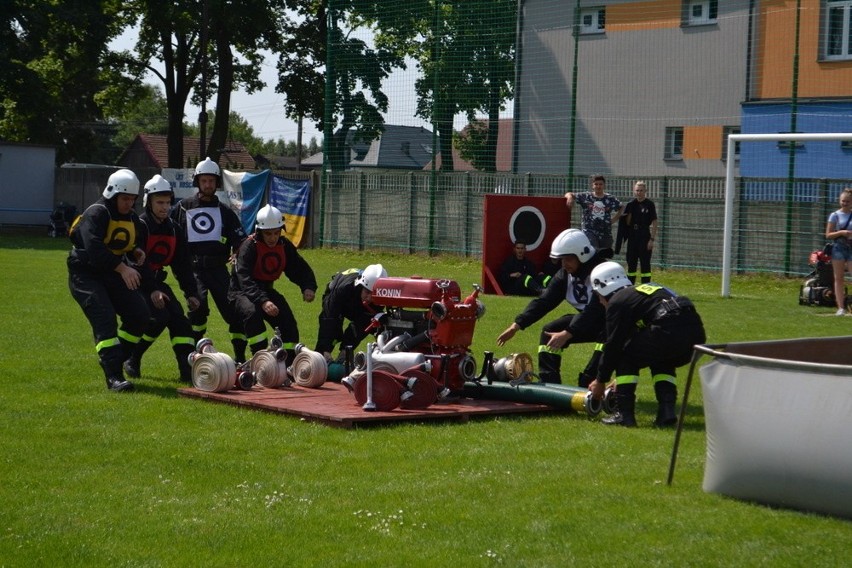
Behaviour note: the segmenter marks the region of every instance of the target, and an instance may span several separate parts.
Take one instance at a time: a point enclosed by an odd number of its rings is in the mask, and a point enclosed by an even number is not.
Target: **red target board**
[[[570,227],[570,212],[563,197],[542,197],[490,194],[485,196],[482,263],[482,280],[484,293],[504,295],[499,283],[499,275],[501,264],[512,254],[514,242],[520,240],[527,244],[527,255],[540,270],[549,259],[550,245],[560,232]]]

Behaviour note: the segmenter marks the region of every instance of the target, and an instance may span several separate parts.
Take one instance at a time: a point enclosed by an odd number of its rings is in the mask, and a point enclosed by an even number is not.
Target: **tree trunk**
[[[229,129],[230,107],[230,100],[234,82],[234,76],[233,57],[226,31],[220,28],[216,33],[216,46],[218,69],[218,84],[219,88],[216,96],[215,115],[214,123],[208,146],[208,156],[219,164],[221,168],[244,169],[250,167],[250,164],[240,164],[229,161],[227,142]]]

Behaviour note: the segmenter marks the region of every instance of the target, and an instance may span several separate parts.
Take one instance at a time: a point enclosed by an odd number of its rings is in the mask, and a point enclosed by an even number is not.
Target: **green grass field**
[[[637,429],[609,428],[576,414],[484,419],[464,423],[405,424],[342,430],[283,416],[177,397],[176,365],[164,337],[149,350],[135,394],[117,394],[106,391],[87,322],[67,290],[67,240],[7,229],[0,230],[0,304],[3,389],[0,393],[0,504],[0,566],[842,566],[852,551],[852,525],[847,521],[742,502],[702,492],[705,443],[700,387],[693,389],[673,486],[665,485],[674,432],[651,428],[656,403],[647,373],[640,380]],[[830,318],[831,308],[804,308],[797,303],[799,280],[759,276],[734,278],[731,298],[721,299],[719,273],[655,272],[655,279],[694,299],[706,324],[709,343],[849,334],[852,318]],[[338,269],[381,261],[394,276],[418,275],[456,279],[465,293],[481,278],[477,260],[312,249],[304,252],[322,284]],[[494,340],[524,306],[526,299],[484,296],[487,312],[477,325],[472,352],[480,363],[483,351],[536,353],[539,325],[522,332],[501,349]],[[303,304],[294,285],[282,282],[278,288],[292,300],[306,344],[314,344],[319,303]],[[591,346],[570,347],[563,363],[564,379],[571,384],[588,358]],[[210,326],[214,342],[229,352],[224,323],[215,315]]]

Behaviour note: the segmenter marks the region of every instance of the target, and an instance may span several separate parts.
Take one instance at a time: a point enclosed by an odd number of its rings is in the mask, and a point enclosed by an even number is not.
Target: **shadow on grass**
[[[130,379],[134,384],[136,392],[156,395],[165,398],[178,398],[177,389],[190,385],[177,382],[171,379],[156,377],[146,377],[142,379]]]

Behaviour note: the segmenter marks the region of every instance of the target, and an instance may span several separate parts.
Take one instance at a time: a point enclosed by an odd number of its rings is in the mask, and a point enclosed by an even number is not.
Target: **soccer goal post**
[[[735,195],[734,170],[735,160],[728,159],[726,168],[724,218],[722,273],[722,297],[730,297],[732,266],[732,241],[734,217],[734,203]],[[835,141],[852,140],[852,133],[768,133],[766,134],[729,134],[727,144],[727,156],[735,156],[736,142],[762,142]]]

